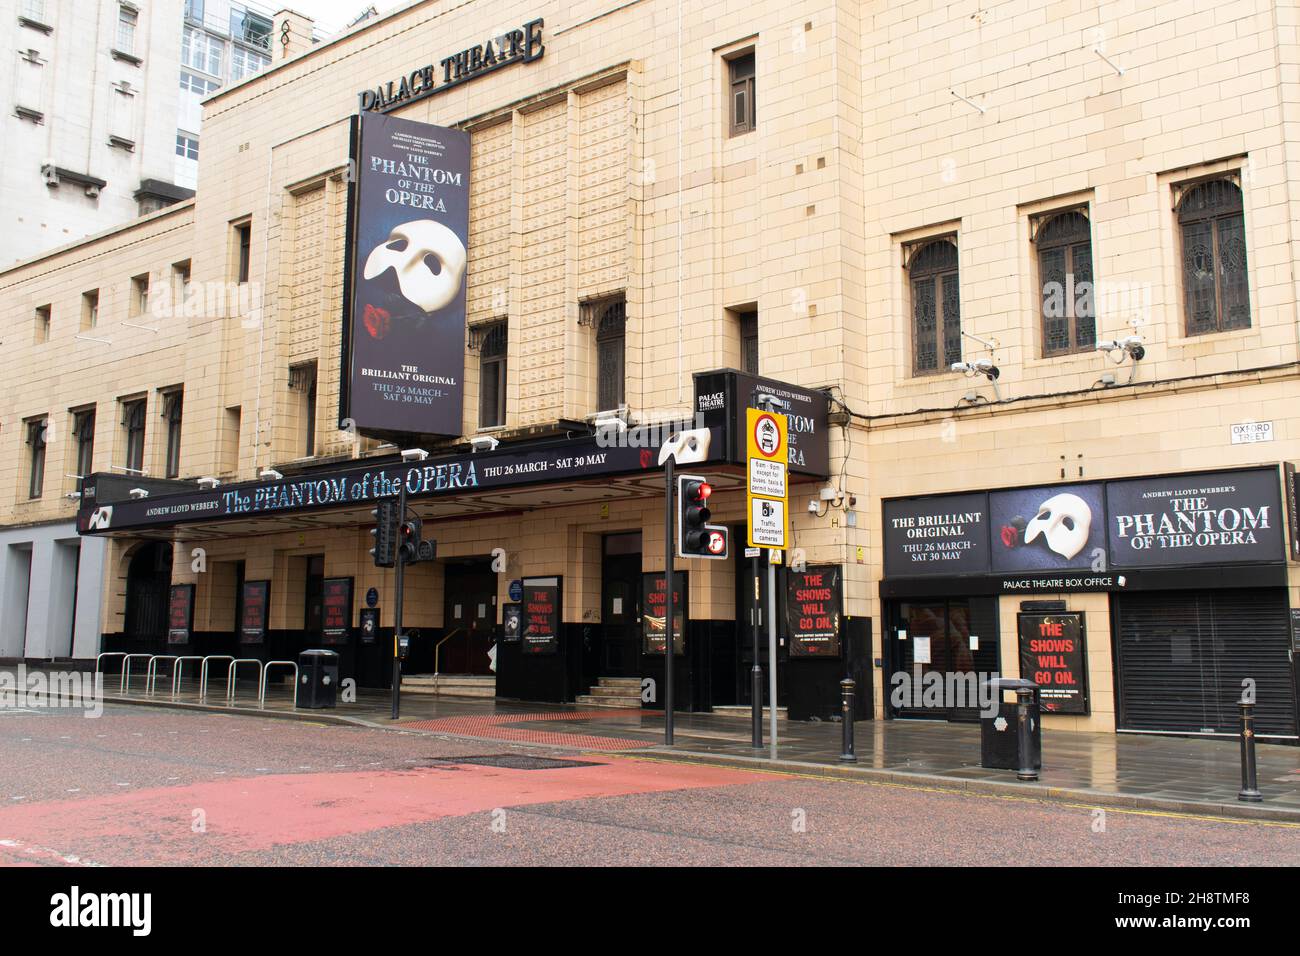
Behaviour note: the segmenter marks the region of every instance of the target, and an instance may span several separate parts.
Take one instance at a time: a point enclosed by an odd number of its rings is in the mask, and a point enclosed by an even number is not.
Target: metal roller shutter
[[[1284,589],[1246,589],[1242,590],[1155,592],[1116,595],[1113,600],[1118,673],[1119,730],[1204,734],[1238,734],[1241,726],[1237,705],[1245,678],[1255,680],[1257,733],[1262,736],[1295,736],[1297,732],[1295,693],[1288,651],[1290,638],[1287,596]]]

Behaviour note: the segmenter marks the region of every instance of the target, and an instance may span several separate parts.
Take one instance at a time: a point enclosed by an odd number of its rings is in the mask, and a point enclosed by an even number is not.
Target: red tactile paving
[[[403,729],[415,729],[487,739],[543,744],[597,751],[617,751],[643,748],[650,745],[651,741],[588,734],[535,730],[510,725],[535,721],[578,721],[643,714],[640,709],[607,709],[609,710],[505,715],[467,715],[401,723]]]

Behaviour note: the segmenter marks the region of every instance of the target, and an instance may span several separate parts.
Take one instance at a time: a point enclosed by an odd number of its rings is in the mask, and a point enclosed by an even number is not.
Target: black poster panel
[[[172,584],[169,593],[169,603],[168,644],[184,644],[190,641],[193,629],[195,584]]]
[[[506,643],[518,643],[521,638],[522,607],[524,606],[520,603],[502,603],[502,640]]]
[[[744,463],[746,451],[746,409],[758,406],[759,395],[772,395],[777,401],[776,410],[788,416],[789,471],[823,478],[830,475],[829,437],[828,432],[830,407],[827,393],[728,369],[695,374],[695,412],[703,423],[711,427],[725,427],[728,448],[713,450],[710,457],[724,457],[735,463]]]
[[[1275,468],[1107,482],[1108,537],[1111,562],[1116,567],[1157,567],[1285,561],[1278,473]]]
[[[840,656],[842,604],[841,569],[837,565],[808,566],[802,571],[788,570],[786,599],[787,629],[789,640],[788,653],[790,658],[810,657],[833,658]]]
[[[380,609],[376,608],[362,608],[359,613],[361,643],[367,645],[376,643],[379,631]]]
[[[1290,560],[1300,562],[1300,492],[1297,488],[1296,469],[1294,463],[1288,462],[1284,464],[1284,484],[1290,534]]]
[[[470,175],[470,138],[466,132],[367,111],[361,115],[353,159],[356,176],[353,186],[349,274],[350,299],[345,305],[344,329],[348,362],[347,405],[343,415],[364,431],[459,435],[462,428],[466,280]]]
[[[258,644],[265,643],[269,617],[269,597],[270,581],[266,580],[244,581],[242,596],[243,615],[240,624],[240,642],[246,644]]]
[[[1016,489],[989,493],[992,564],[993,572],[1047,572],[1070,569],[1104,569],[1106,540],[1104,486],[1100,483]]]
[[[660,572],[643,573],[642,615],[643,635],[643,653],[650,655],[666,655],[667,590],[664,573]],[[674,571],[674,595],[673,634],[675,655],[684,653],[684,641],[687,609],[686,572]]]
[[[987,494],[973,493],[914,499],[886,500],[883,506],[885,575],[892,577],[906,577],[987,573],[990,569]]]
[[[525,578],[523,584],[522,652],[527,655],[553,655],[559,651],[560,604],[559,577],[543,578]]]
[[[322,641],[326,644],[346,644],[350,641],[353,600],[353,578],[326,578],[323,583],[322,608]]]
[[[1018,614],[1018,625],[1021,678],[1032,680],[1040,686],[1042,711],[1052,713],[1085,715],[1090,712],[1087,688],[1087,667],[1086,640],[1082,613]]]

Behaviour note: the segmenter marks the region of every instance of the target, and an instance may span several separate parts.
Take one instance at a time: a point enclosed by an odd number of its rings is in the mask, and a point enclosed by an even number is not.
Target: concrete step
[[[402,681],[402,692],[453,697],[492,698],[496,697],[495,676],[464,675],[424,675],[404,675]]]
[[[633,696],[639,699],[640,695],[640,688],[639,684],[633,687],[598,685],[591,687],[589,693],[593,696],[618,697],[628,697]]]
[[[748,705],[725,705],[712,707],[712,713],[718,716],[736,718],[749,719],[752,714],[752,708]],[[787,707],[777,707],[777,720],[787,720]],[[770,719],[770,708],[765,706],[763,710],[763,719],[766,723]]]
[[[641,687],[641,678],[611,677],[599,677],[597,686],[607,688],[615,688],[624,689],[630,692],[634,691],[639,695]]]
[[[584,706],[602,708],[634,708],[638,709],[642,706],[639,694],[635,696],[618,697],[589,695],[578,695],[575,699],[576,704]]]

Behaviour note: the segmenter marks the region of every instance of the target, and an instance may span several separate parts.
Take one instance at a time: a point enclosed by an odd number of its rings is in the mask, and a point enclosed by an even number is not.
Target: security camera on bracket
[[[997,400],[1001,402],[1001,396],[997,381],[1000,376],[1000,369],[995,363],[993,357],[998,345],[997,340],[988,340],[963,330],[961,334],[963,338],[968,338],[982,345],[988,351],[988,356],[970,361],[954,362],[950,367],[951,371],[963,373],[968,377],[982,376],[988,380],[992,386]]]
[[[1145,349],[1140,336],[1133,334],[1119,340],[1104,340],[1097,343],[1096,349],[1100,352],[1106,353],[1115,365],[1122,365],[1126,359],[1131,359],[1132,367],[1127,384],[1131,384],[1135,378],[1138,364],[1145,356]]]

